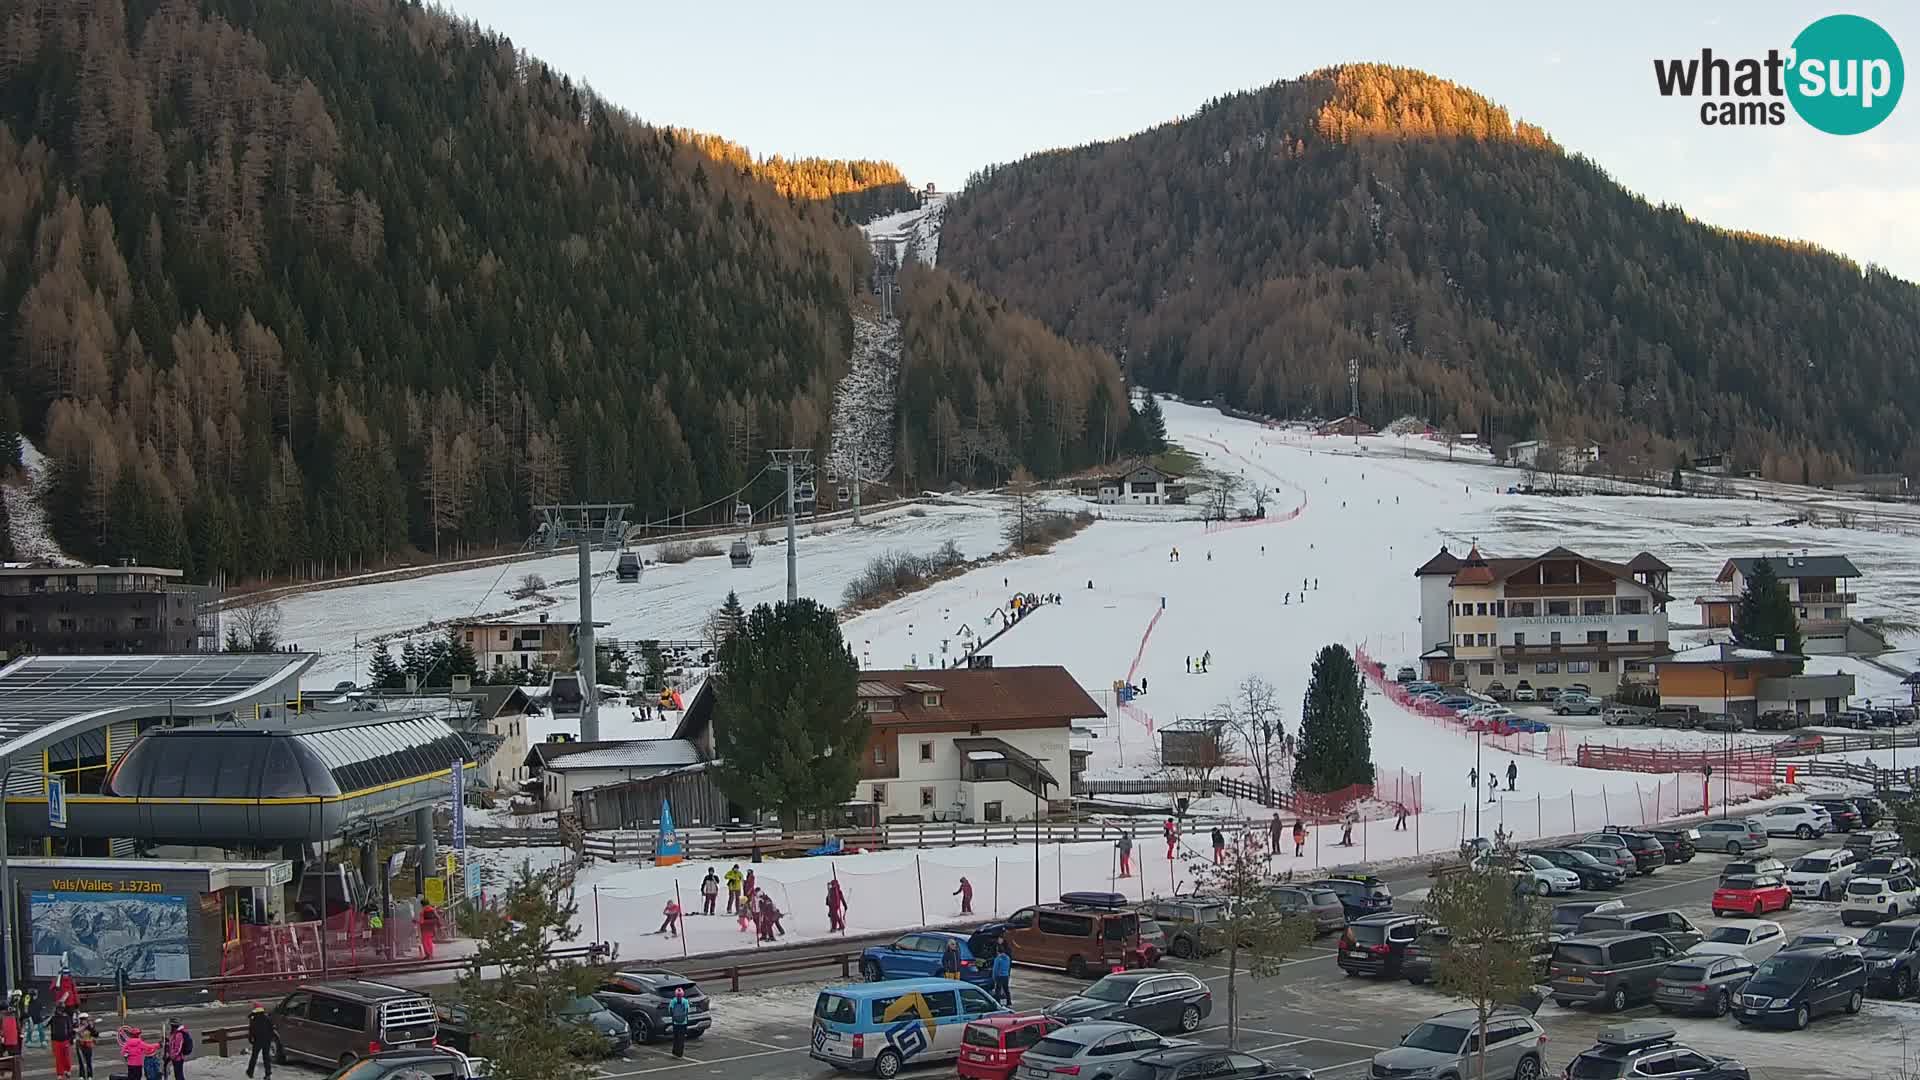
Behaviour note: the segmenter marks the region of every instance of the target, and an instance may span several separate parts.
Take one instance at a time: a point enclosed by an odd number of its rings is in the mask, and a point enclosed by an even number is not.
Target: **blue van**
[[[960,980],[916,978],[827,987],[817,997],[812,1028],[810,1056],[844,1070],[871,1072],[882,1078],[896,1077],[904,1065],[955,1060],[961,1054],[963,1030],[969,1021],[1010,1012],[982,988]]]

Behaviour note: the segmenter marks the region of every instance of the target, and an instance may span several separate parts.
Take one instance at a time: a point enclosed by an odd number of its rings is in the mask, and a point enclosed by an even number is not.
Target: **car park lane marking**
[[[1302,1035],[1298,1033],[1258,1028],[1241,1025],[1239,1031],[1300,1040],[1304,1042],[1318,1042],[1378,1052],[1390,1049],[1390,1047],[1355,1042],[1331,1038],[1319,1035]]]
[[[602,1075],[611,1078],[638,1076],[705,1065],[711,1066],[783,1054],[799,1053],[810,1049],[806,1047],[788,1047],[751,1053],[704,1059],[686,1058],[667,1065],[653,1066],[634,1070],[612,1071],[603,1069]]]
[[[1250,1049],[1247,1053],[1256,1054],[1299,1045],[1313,1040],[1303,1038],[1298,1038]]]

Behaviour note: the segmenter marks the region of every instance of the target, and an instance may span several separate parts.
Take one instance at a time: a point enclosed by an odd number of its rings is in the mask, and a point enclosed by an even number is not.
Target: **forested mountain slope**
[[[1151,386],[1283,415],[1346,412],[1348,360],[1360,360],[1363,411],[1379,422],[1408,412],[1495,437],[1597,438],[1658,462],[1682,451],[1732,450],[1740,464],[1792,480],[1837,478],[1849,470],[1920,469],[1912,402],[1920,392],[1920,294],[1912,284],[1809,246],[1710,228],[1622,189],[1603,171],[1470,91],[1412,70],[1365,65],[1335,68],[1209,102],[1192,116],[1125,139],[1037,155],[978,175],[948,204],[940,263],[1078,340],[1104,346],[1123,356],[1130,377]]]
[[[414,4],[379,0],[0,0],[0,386],[18,400],[24,427],[62,466],[55,526],[75,553],[187,565],[198,575],[350,566],[408,546],[449,552],[461,541],[524,536],[529,502],[573,497],[629,501],[652,516],[724,495],[755,465],[753,446],[823,444],[830,388],[850,349],[849,295],[865,276],[866,248],[830,207],[792,198],[601,101],[500,38]]]

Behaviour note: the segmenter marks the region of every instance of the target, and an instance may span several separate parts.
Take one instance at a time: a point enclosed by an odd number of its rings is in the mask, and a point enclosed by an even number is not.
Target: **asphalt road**
[[[1324,938],[1265,980],[1239,979],[1240,1048],[1266,1057],[1308,1064],[1322,1080],[1360,1080],[1374,1052],[1392,1046],[1414,1023],[1456,1005],[1430,987],[1347,977],[1335,966],[1334,938]],[[723,1076],[728,1080],[824,1080],[835,1072],[807,1057],[812,1006],[818,989],[841,980],[797,974],[765,977],[730,995],[723,986],[707,986],[715,996],[713,1033],[689,1045],[688,1057],[675,1060],[664,1045],[641,1046],[601,1066],[607,1078]],[[1873,1001],[1857,1016],[1825,1017],[1800,1034],[1741,1029],[1731,1020],[1673,1018],[1682,1039],[1703,1052],[1739,1055],[1762,1080],[1854,1080],[1892,1074],[1905,1058],[1901,1032],[1920,1020],[1920,1003]],[[1702,854],[1689,864],[1667,867],[1603,895],[1640,907],[1677,907],[1704,930],[1722,923],[1707,912],[1707,902],[1727,856]],[[1659,1014],[1649,1005],[1612,1015],[1546,1004],[1538,1016],[1549,1035],[1549,1075],[1557,1076],[1572,1056],[1591,1044],[1600,1026]],[[1016,1007],[1039,1008],[1086,985],[1055,972],[1017,966],[1012,983]],[[1228,972],[1215,963],[1167,961],[1207,979],[1215,991],[1216,1012],[1199,1036],[1203,1042],[1224,1043]],[[1839,925],[1836,906],[1798,900],[1790,911],[1773,915],[1790,933]],[[213,1048],[203,1045],[188,1074],[211,1080],[240,1075],[237,1062],[204,1061]],[[242,1015],[240,1008],[189,1010],[195,1030]],[[1404,896],[1428,884],[1423,870],[1387,875],[1397,894]],[[1833,845],[1833,837],[1819,843],[1774,840],[1770,854],[1787,861],[1811,847]],[[29,1079],[52,1076],[42,1051],[30,1051]],[[911,1076],[952,1076],[951,1065],[912,1069]],[[318,1075],[296,1067],[282,1070],[284,1076]]]

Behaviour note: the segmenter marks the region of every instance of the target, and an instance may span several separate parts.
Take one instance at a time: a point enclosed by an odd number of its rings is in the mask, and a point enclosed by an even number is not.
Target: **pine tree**
[[[1296,786],[1311,792],[1331,792],[1356,784],[1370,784],[1374,778],[1370,747],[1371,725],[1363,695],[1361,677],[1351,655],[1342,644],[1323,646],[1313,665],[1305,698],[1300,732],[1301,749],[1294,776]]]
[[[647,693],[657,695],[665,686],[667,663],[658,642],[654,640],[644,640],[641,644],[641,658],[643,666],[643,688]]]
[[[396,689],[404,686],[404,675],[385,644],[377,646],[369,665],[368,678],[369,689]]]
[[[843,640],[834,611],[805,597],[793,602],[755,607],[740,630],[720,647],[714,675],[714,730],[718,747],[715,780],[732,801],[744,806],[777,811],[784,826],[795,827],[802,814],[830,810],[852,797],[870,724],[855,700],[857,665]]]
[[[740,629],[745,619],[745,612],[735,591],[730,590],[719,612],[720,616],[725,628],[725,634],[730,637]]]
[[[450,678],[457,675],[474,676],[478,671],[477,657],[473,648],[466,642],[464,632],[458,627],[449,627],[444,648],[445,674]]]
[[[406,675],[414,678],[416,687],[427,685],[424,677],[428,659],[410,637],[403,644],[399,666],[403,677],[402,686]]]
[[[1138,413],[1138,423],[1140,434],[1138,446],[1143,453],[1157,454],[1165,451],[1167,447],[1167,436],[1164,416],[1155,394],[1147,393]]]
[[[1800,654],[1803,643],[1795,612],[1786,588],[1779,580],[1771,560],[1762,557],[1753,564],[1735,608],[1732,632],[1736,643],[1749,648],[1781,651]]]
[[[551,868],[535,872],[524,860],[510,880],[490,886],[490,892],[499,898],[498,917],[486,920],[474,957],[474,966],[459,975],[455,996],[466,1009],[476,1035],[475,1051],[487,1057],[494,1080],[584,1080],[599,1073],[589,1059],[599,1056],[599,1038],[590,1025],[555,1023],[553,1019],[598,983],[594,970],[572,958],[556,960],[550,953],[575,941],[581,933],[571,869]],[[497,969],[498,976],[481,977],[485,969]]]

